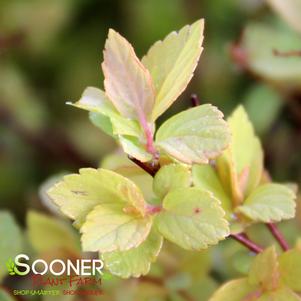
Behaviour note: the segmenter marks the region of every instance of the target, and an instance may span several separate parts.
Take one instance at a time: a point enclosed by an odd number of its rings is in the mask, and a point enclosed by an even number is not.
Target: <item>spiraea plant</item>
[[[290,250],[275,223],[295,217],[295,191],[293,185],[273,183],[264,166],[264,156],[261,144],[243,107],[239,106],[225,122],[221,111],[210,104],[197,105],[175,115],[156,128],[156,121],[184,91],[193,75],[202,51],[204,21],[200,20],[191,25],[183,27],[179,32],[172,32],[164,39],[155,43],[140,61],[130,43],[118,33],[110,29],[105,45],[102,67],[104,78],[104,90],[92,87],[87,88],[78,102],[70,104],[89,111],[89,116],[93,124],[117,141],[127,158],[115,155],[99,169],[83,168],[76,174],[67,175],[48,191],[49,196],[65,215],[74,221],[74,226],[80,230],[82,251],[98,252],[108,270],[113,274],[123,278],[139,277],[148,273],[152,263],[156,261],[165,239],[186,250],[198,251],[217,244],[227,238],[235,239],[255,253],[259,253],[251,266],[248,277],[232,281],[224,286],[212,296],[211,301],[224,300],[301,300],[298,294],[301,290],[301,250],[297,248]],[[274,247],[264,248],[251,241],[244,231],[254,223],[264,223],[272,232],[285,252],[279,255]]]

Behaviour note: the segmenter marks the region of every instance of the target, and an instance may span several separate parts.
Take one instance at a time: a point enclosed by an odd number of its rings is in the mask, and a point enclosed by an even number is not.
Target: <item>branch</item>
[[[263,248],[258,245],[254,242],[249,239],[242,233],[238,234],[230,234],[230,237],[234,239],[246,247],[251,251],[257,254],[262,252],[263,250]]]
[[[160,168],[160,165],[158,160],[154,160],[149,162],[142,162],[135,158],[131,156],[128,156],[129,159],[145,171],[153,177],[154,177],[156,173],[157,173]]]
[[[280,51],[276,49],[275,50],[274,48],[273,53],[275,56],[284,57],[300,57],[301,55],[301,50],[297,50],[285,51]]]
[[[190,98],[192,106],[193,107],[199,106],[200,105],[200,101],[197,95],[198,94],[192,94]]]
[[[283,235],[278,228],[276,224],[272,223],[267,223],[266,225],[272,234],[279,244],[283,250],[284,251],[288,251],[290,248],[286,240]]]

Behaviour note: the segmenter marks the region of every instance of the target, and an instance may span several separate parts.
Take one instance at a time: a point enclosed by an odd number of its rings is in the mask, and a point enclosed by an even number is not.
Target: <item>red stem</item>
[[[160,205],[153,205],[149,204],[148,203],[147,208],[146,210],[148,214],[153,215],[158,213],[162,211],[162,206]]]
[[[147,121],[144,115],[142,114],[140,114],[140,119],[139,117],[140,123],[144,131],[146,142],[146,150],[151,154],[152,154],[154,159],[157,159],[158,157],[158,153],[154,145],[153,136],[153,134]]]
[[[153,158],[157,159],[158,155],[154,145],[153,138],[153,136],[149,128],[148,127],[145,131],[145,132],[147,143],[146,145],[147,151],[153,155]]]
[[[264,249],[249,239],[242,233],[239,234],[231,234],[230,237],[231,237],[237,241],[239,242],[246,247],[251,251],[257,254],[262,252],[263,250]]]
[[[283,250],[286,251],[288,251],[290,248],[286,240],[283,235],[278,228],[276,224],[272,223],[268,223],[266,224],[268,228]]]

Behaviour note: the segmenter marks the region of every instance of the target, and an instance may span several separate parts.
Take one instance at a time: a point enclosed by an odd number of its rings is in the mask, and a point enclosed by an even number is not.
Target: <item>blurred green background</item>
[[[52,175],[63,172],[76,172],[80,167],[97,166],[104,157],[117,147],[112,139],[94,127],[89,121],[87,113],[65,105],[66,101],[76,101],[87,86],[103,87],[101,70],[102,50],[109,27],[118,31],[132,43],[140,58],[154,42],[165,37],[168,33],[201,18],[205,18],[204,50],[194,77],[186,90],[172,107],[160,118],[159,124],[171,115],[190,106],[190,95],[195,92],[203,103],[210,102],[217,106],[227,115],[239,104],[244,104],[264,145],[266,165],[275,181],[301,182],[301,56],[295,53],[301,50],[301,39],[300,30],[289,25],[262,0],[232,0],[222,1],[200,0],[38,0],[0,0],[0,208],[10,210],[21,225],[24,224],[27,208],[35,208],[46,211],[41,202],[41,184]]]

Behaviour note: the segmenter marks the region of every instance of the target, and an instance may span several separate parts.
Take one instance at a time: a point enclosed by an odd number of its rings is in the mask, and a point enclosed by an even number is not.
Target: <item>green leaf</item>
[[[34,211],[29,211],[27,214],[27,225],[29,241],[30,241],[36,252],[40,253],[52,251],[56,251],[58,249],[74,252],[78,252],[80,248],[79,247],[79,240],[71,226],[60,220]]]
[[[247,26],[242,37],[241,45],[240,46],[247,59],[248,68],[255,74],[280,88],[300,91],[301,77],[301,61],[299,56],[292,56],[288,57],[274,54],[275,49],[276,50],[284,53],[293,51],[297,51],[301,49],[301,43],[300,34],[291,30],[282,24],[266,24],[260,23],[252,23]],[[283,1],[284,6],[288,1]]]
[[[104,83],[106,94],[123,117],[134,119],[138,120],[141,123],[151,120],[151,116],[155,99],[154,90],[151,76],[149,72],[138,59],[132,46],[119,34],[110,28],[107,40],[106,41],[104,53],[104,60],[102,67],[105,78]]]
[[[67,102],[68,105],[72,105],[72,106],[93,112],[99,113],[105,115],[105,116],[116,115],[118,114],[118,112],[102,90],[94,87],[87,87],[84,91],[79,100],[75,103]]]
[[[134,182],[141,190],[146,201],[151,201],[155,197],[152,186],[153,184],[153,177],[146,172],[129,159],[123,152],[117,152],[119,153],[114,153],[107,156],[104,159],[101,163],[101,168],[109,169],[115,172],[120,174]]]
[[[110,136],[114,137],[113,126],[110,118],[102,114],[94,112],[90,112],[89,114],[89,118],[93,125],[97,127],[103,131],[106,134]]]
[[[295,291],[301,292],[301,251],[296,249],[294,249],[286,252],[282,254],[279,258],[280,270],[281,276],[281,280],[289,287]]]
[[[91,112],[90,118],[95,125],[100,128],[105,132],[111,135],[126,135],[138,137],[142,135],[141,129],[137,121],[121,116],[107,97],[103,91],[97,88],[91,87],[87,87],[83,93],[79,101],[75,103],[67,103],[78,108],[87,110]],[[112,134],[111,131],[111,126],[112,128]]]
[[[82,234],[82,247],[84,251],[90,251],[109,252],[117,250],[118,251],[126,251],[132,248],[135,248],[145,240],[149,233],[152,225],[152,218],[149,216],[144,216],[137,212],[133,206],[125,207],[124,203],[114,202],[114,201],[110,204],[97,205],[87,216],[86,220],[80,230]],[[128,195],[129,191],[124,193]]]
[[[188,167],[178,164],[170,164],[162,167],[160,169],[156,174],[154,178],[153,185],[153,189],[157,196],[163,199],[167,193],[177,188],[184,187],[189,187],[191,183],[190,171],[189,171]]]
[[[10,275],[14,275],[16,274],[14,268],[15,268],[15,264],[13,260],[12,260],[10,257],[6,263],[7,270],[9,274]]]
[[[122,252],[118,251],[107,253],[101,254],[101,257],[104,262],[105,266],[111,273],[115,275],[123,278],[136,277],[140,277],[141,275],[145,275],[150,271],[151,263],[155,261],[161,249],[163,242],[163,237],[154,230],[152,230],[149,235],[138,247]]]
[[[231,148],[229,147],[228,149],[223,152],[223,154],[216,159],[216,168],[219,178],[226,193],[230,196],[232,205],[234,207],[240,202],[242,197],[241,194],[239,187],[234,164],[234,161]]]
[[[203,19],[198,21],[189,26],[188,25],[182,28],[178,33],[174,32],[170,33],[163,41],[156,42],[149,50],[146,56],[143,57],[142,62],[150,72],[154,82],[156,93],[156,97],[155,104],[152,115],[152,119],[155,120],[163,113],[167,110],[170,105],[174,102],[185,89],[192,77],[200,56],[203,49],[202,47],[204,23]]]
[[[220,201],[223,208],[229,216],[232,211],[232,202],[230,198],[225,191],[220,180],[216,171],[213,166],[209,165],[194,165],[192,169],[192,174],[193,182],[195,186],[213,193],[216,198]]]
[[[224,239],[229,233],[229,229],[227,221],[223,218],[225,213],[220,206],[219,201],[212,196],[212,194],[195,187],[191,188],[181,188],[174,190],[167,194],[163,201],[163,210],[156,218],[156,222],[159,232],[167,239],[185,249],[192,250],[198,250],[206,248],[210,245],[216,244],[220,240]]]
[[[17,224],[14,218],[9,212],[1,210],[0,213],[0,238],[1,236],[0,245],[0,280],[6,275],[8,271],[5,267],[6,263],[10,258],[14,258],[17,254],[21,252],[23,247],[23,239],[20,227]]]
[[[175,159],[188,164],[197,163],[208,163],[209,159],[214,158],[220,154],[227,146],[229,141],[229,132],[226,123],[223,119],[223,114],[215,107],[209,104],[205,104],[182,112],[168,119],[159,129],[156,136],[156,144],[168,154]]]
[[[141,144],[135,137],[126,136],[119,136],[119,141],[125,153],[137,159],[142,162],[146,162],[152,160],[152,155],[146,151],[144,147]]]
[[[118,203],[125,205],[130,204],[140,212],[143,213],[145,208],[145,204],[142,193],[134,183],[126,178],[112,171],[103,169],[83,168],[85,169],[80,169],[79,174],[72,174],[64,177],[64,179],[53,186],[48,192],[49,195],[54,202],[54,203],[58,205],[63,213],[70,218],[75,220],[79,227],[83,223],[88,213],[96,206],[100,204]]]
[[[265,290],[273,290],[279,287],[279,277],[280,279],[279,268],[278,257],[274,245],[258,255],[257,255],[250,268],[248,280],[251,285],[259,285]]]
[[[218,169],[223,182],[226,187],[231,187],[233,197],[240,202],[253,191],[259,183],[263,170],[263,153],[259,139],[255,135],[253,127],[248,118],[247,114],[242,106],[239,106],[228,119],[228,123],[232,134],[232,139],[229,147],[220,158],[217,159],[217,169]],[[224,173],[223,169],[226,170],[226,174]]]
[[[246,278],[242,278],[242,279],[233,280],[225,284],[218,289],[209,300],[210,301],[240,301],[257,300],[256,296],[260,296],[260,289],[253,285],[249,284]]]
[[[277,290],[265,293],[259,298],[258,297],[257,301],[300,301],[301,299],[301,297],[300,297],[289,289],[285,287],[277,289]]]
[[[280,0],[267,0],[267,1],[270,5],[287,23],[294,29],[300,33],[301,33],[301,22],[300,18],[301,4],[300,0],[288,0],[284,1]]]
[[[284,185],[278,184],[269,183],[260,186],[254,190],[254,191],[245,201],[243,205],[238,207],[236,210],[242,213],[253,221],[262,222],[278,222],[285,219],[289,219],[295,217],[295,212],[296,204],[295,202],[296,196],[293,190]]]

